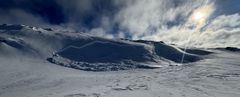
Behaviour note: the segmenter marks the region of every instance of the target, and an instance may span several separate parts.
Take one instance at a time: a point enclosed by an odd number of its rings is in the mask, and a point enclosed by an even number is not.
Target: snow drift
[[[158,42],[141,40],[114,40],[106,39],[89,35],[85,33],[75,33],[63,31],[52,30],[41,28],[33,27],[22,25],[11,25],[5,24],[0,26],[0,49],[1,51],[0,56],[4,56],[5,53],[9,55],[18,53],[19,57],[34,57],[40,59],[48,60],[49,62],[63,66],[74,68],[82,70],[93,71],[101,71],[124,70],[140,68],[155,68],[180,63],[183,53],[186,53],[183,63],[195,62],[203,59],[202,55],[210,54],[210,52],[201,50],[196,50],[190,49],[185,52],[176,46],[168,45],[162,42]]]

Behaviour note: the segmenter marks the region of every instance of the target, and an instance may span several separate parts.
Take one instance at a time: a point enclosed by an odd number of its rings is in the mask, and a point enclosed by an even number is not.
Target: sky
[[[220,47],[231,46],[240,47],[239,37],[240,39],[240,0],[0,0],[0,24],[6,23],[9,24],[22,24],[40,27],[50,27],[92,34],[103,37],[117,39],[115,38],[139,39],[159,41],[163,41],[167,43],[182,45],[187,45],[197,47]]]

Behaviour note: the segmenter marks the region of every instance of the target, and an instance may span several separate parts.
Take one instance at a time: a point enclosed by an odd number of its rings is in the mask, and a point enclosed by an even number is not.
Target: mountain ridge
[[[26,57],[27,55],[33,53],[33,57],[40,57],[52,63],[68,67],[78,67],[79,70],[106,71],[124,70],[131,69],[136,69],[140,67],[152,68],[172,65],[173,64],[180,64],[182,56],[185,52],[185,57],[183,63],[187,63],[196,62],[204,59],[204,54],[200,53],[210,54],[203,50],[198,50],[198,54],[191,52],[186,52],[175,46],[166,44],[160,41],[160,42],[141,40],[121,40],[107,39],[90,35],[85,33],[75,33],[52,30],[47,29],[22,25],[12,25],[4,24],[0,26],[1,35],[0,39],[1,45],[4,44],[12,48],[18,52],[26,53]]]

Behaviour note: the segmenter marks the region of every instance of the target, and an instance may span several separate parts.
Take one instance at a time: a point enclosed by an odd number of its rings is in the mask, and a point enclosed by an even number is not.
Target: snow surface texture
[[[42,29],[43,28],[30,27],[22,25],[1,25],[0,28],[2,30],[1,34],[1,38],[2,48],[11,48],[18,52],[25,53],[31,53],[27,55],[35,54],[35,56],[45,58],[50,62],[60,65],[77,69],[89,71],[108,71],[125,70],[139,68],[155,68],[164,66],[168,66],[173,64],[181,62],[181,58],[184,52],[180,49],[176,47],[165,44],[161,42],[144,41],[138,40],[140,41],[115,40],[111,40],[92,36],[82,33],[79,34],[75,33],[65,32]],[[189,52],[191,53],[186,53],[184,63],[194,62],[198,61],[202,59],[201,55],[196,54]]]
[[[175,46],[165,44],[162,42],[158,42],[138,40],[112,40],[96,37],[82,33],[73,33],[27,26],[23,25],[0,25],[0,32],[0,97],[239,97],[240,95],[240,69],[239,65],[240,53],[239,49],[234,47],[211,49],[200,49],[196,48],[187,50],[186,57],[184,61],[185,65],[175,66],[181,62],[181,57],[184,52],[179,48]],[[96,73],[91,71],[109,71]]]

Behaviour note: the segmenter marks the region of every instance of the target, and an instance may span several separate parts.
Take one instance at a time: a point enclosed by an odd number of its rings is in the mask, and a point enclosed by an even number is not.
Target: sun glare
[[[198,26],[200,26],[206,23],[207,19],[210,17],[214,10],[213,5],[209,4],[211,5],[208,5],[198,8],[197,9],[193,11],[192,16],[191,14],[189,22],[191,22]]]

